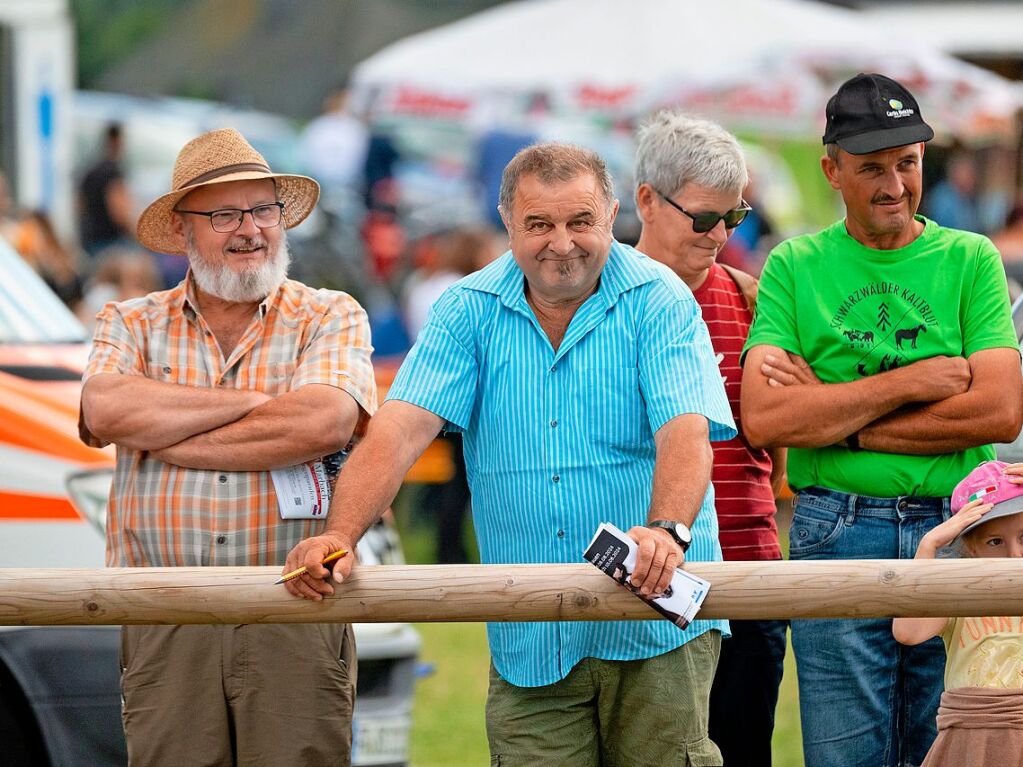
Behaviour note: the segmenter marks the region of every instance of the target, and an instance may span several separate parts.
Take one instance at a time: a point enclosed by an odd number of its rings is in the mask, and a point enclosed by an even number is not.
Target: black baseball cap
[[[822,140],[825,145],[834,143],[850,154],[860,155],[929,140],[935,136],[932,128],[923,121],[917,101],[909,91],[896,81],[882,75],[861,73],[843,83],[829,102],[826,109],[826,129]]]

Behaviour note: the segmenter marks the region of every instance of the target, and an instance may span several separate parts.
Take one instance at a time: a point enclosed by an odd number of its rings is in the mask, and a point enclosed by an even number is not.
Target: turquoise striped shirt
[[[576,312],[556,352],[526,302],[523,275],[510,253],[452,286],[438,300],[389,391],[388,398],[415,404],[447,420],[447,430],[464,431],[464,449],[481,558],[484,563],[578,563],[601,520],[625,529],[645,523],[650,503],[655,459],[654,432],[674,416],[697,412],[709,419],[711,440],[729,440],[736,432],[708,334],[690,290],[668,268],[615,241],[596,292]],[[555,683],[586,656],[621,661],[660,655],[711,629],[728,630],[725,621],[696,621],[684,631],[665,621],[497,623],[487,625],[493,662],[501,676],[513,685],[531,687]],[[686,558],[692,561],[721,560],[717,522],[710,488],[693,528],[694,540]]]

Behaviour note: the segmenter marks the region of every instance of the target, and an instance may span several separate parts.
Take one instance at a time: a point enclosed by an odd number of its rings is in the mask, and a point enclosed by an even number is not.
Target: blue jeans
[[[921,764],[936,734],[935,718],[942,689],[945,654],[942,641],[936,638],[915,647],[900,646],[891,635],[891,619],[804,619],[791,621],[792,641],[797,664],[805,766],[812,767],[909,767]],[[790,535],[790,559],[911,559],[923,534],[950,516],[949,499],[912,497],[880,498],[847,494],[813,486],[797,492]]]

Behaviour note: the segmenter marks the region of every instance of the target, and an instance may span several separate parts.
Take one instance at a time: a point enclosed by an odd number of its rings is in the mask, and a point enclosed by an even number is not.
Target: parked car
[[[0,567],[103,567],[106,506],[114,463],[113,448],[98,450],[82,445],[76,433],[81,376],[88,354],[88,332],[7,244],[0,238]],[[118,657],[119,627],[0,627],[0,762],[8,767],[99,767],[125,764],[126,753],[121,725]],[[354,765],[403,765],[407,763],[415,669],[421,639],[409,624],[360,624],[355,627],[359,664],[353,755]],[[362,562],[392,564],[404,561],[394,527],[380,523],[358,545]]]

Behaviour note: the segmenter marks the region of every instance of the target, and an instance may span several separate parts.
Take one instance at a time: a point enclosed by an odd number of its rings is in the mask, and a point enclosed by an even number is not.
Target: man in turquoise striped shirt
[[[647,595],[663,592],[678,564],[721,559],[710,479],[712,457],[709,440],[729,439],[736,434],[708,334],[690,290],[666,267],[613,240],[612,226],[618,207],[604,162],[590,151],[557,143],[524,148],[504,170],[500,210],[509,233],[511,252],[454,285],[437,302],[367,433],[339,478],[325,534],[299,544],[288,557],[286,569],[308,566],[308,574],[289,583],[291,593],[316,600],[333,592],[329,571],[318,563],[330,552],[351,547],[392,500],[408,468],[442,428],[462,433],[481,558],[486,563],[577,563],[600,521],[614,522],[638,543],[639,557],[631,582]],[[498,623],[487,626],[493,663],[486,715],[491,754],[501,765],[604,765],[721,764],[719,752],[707,736],[708,697],[725,621],[695,621],[684,632],[665,620],[621,622]],[[353,566],[349,557],[336,564],[333,581],[341,581]]]

